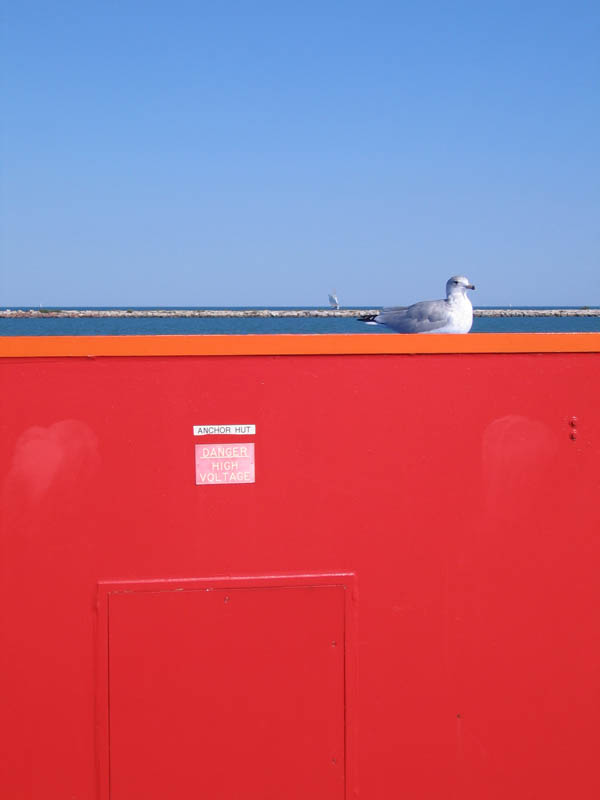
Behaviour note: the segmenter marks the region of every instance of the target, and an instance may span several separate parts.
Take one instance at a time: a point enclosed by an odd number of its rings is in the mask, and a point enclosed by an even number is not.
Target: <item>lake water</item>
[[[289,333],[297,334],[360,333],[375,335],[391,332],[383,326],[366,325],[351,318],[138,318],[115,317],[111,318],[0,318],[0,336],[82,335],[115,335],[266,334]],[[497,317],[489,318],[475,317],[472,332],[600,332],[600,317]]]

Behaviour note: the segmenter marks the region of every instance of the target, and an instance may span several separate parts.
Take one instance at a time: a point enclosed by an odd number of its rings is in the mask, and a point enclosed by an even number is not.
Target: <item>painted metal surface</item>
[[[379,334],[375,336],[367,334],[327,334],[235,335],[93,336],[4,337],[0,337],[0,357],[33,357],[160,356],[284,355],[398,354],[477,353],[600,352],[600,332],[587,333],[471,334],[465,336],[438,334],[426,337],[418,334]]]
[[[139,586],[125,590],[117,588],[108,594],[109,750],[108,768],[111,800],[161,800],[172,797],[253,797],[271,800],[322,797],[345,800],[344,641],[345,590],[343,586],[314,586],[267,585],[247,580],[246,585],[197,587]]]
[[[0,361],[1,625],[2,723],[0,734],[2,796],[13,800],[121,799],[142,787],[149,798],[158,769],[173,764],[190,784],[206,764],[214,800],[270,795],[303,763],[308,767],[301,779],[315,800],[338,797],[343,772],[346,797],[480,800],[600,796],[597,756],[600,718],[598,617],[600,605],[600,476],[599,352],[496,354],[268,355],[7,358]],[[256,423],[257,482],[210,489],[195,484],[195,423],[238,419]],[[243,782],[243,745],[265,721],[280,723],[291,750],[269,738],[277,754],[269,774],[265,749],[257,755],[261,768]],[[340,658],[331,672],[320,641],[341,627],[357,631],[344,641],[345,764],[320,762],[340,745]],[[194,692],[195,675],[212,685],[210,719],[225,707],[213,743],[202,725],[202,700]],[[165,740],[175,693],[180,712],[179,749]],[[241,692],[259,701],[250,716],[240,702],[232,708],[228,688],[235,679]],[[110,742],[114,739],[118,779],[110,792]],[[244,600],[231,611],[219,603],[228,590]],[[223,746],[227,723],[238,727],[231,753]],[[215,606],[197,609],[203,590],[212,586]],[[352,580],[341,620],[337,588]],[[111,720],[111,669],[116,716]],[[192,694],[188,710],[177,691]],[[138,771],[126,775],[128,758]],[[151,694],[156,717],[145,704]],[[171,653],[183,667],[175,673]],[[197,761],[176,762],[185,753]]]

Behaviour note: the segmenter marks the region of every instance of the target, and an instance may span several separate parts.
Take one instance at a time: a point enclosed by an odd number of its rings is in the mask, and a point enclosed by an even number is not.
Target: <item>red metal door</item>
[[[213,800],[239,800],[245,797],[266,800],[341,799],[344,795],[344,588],[339,586],[279,587],[110,592],[109,596],[108,652],[109,666],[110,800],[159,800],[209,797]]]

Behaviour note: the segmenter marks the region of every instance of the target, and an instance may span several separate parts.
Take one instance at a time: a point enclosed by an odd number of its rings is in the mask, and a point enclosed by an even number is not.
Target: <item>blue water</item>
[[[362,333],[374,335],[391,332],[383,326],[366,325],[351,318],[287,318],[281,319],[245,318],[77,318],[73,319],[55,318],[0,318],[0,336],[82,335],[231,334],[323,333]],[[472,332],[600,332],[600,317],[539,317],[481,318],[475,317]]]

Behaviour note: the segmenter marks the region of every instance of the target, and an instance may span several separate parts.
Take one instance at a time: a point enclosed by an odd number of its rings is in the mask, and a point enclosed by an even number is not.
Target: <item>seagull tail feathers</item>
[[[368,323],[376,324],[375,320],[378,315],[379,314],[373,314],[371,315],[367,315],[357,318],[357,321]]]

